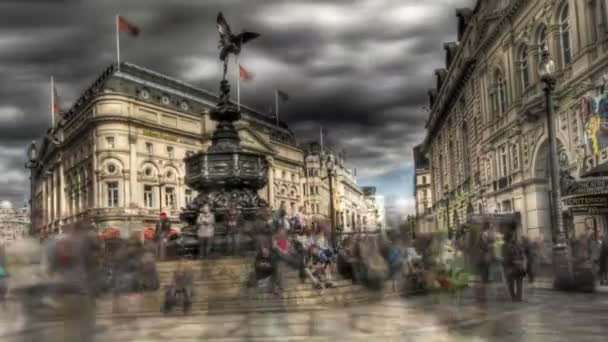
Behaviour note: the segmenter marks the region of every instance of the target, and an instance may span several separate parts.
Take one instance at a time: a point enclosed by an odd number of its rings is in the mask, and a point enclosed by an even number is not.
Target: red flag
[[[239,64],[240,78],[243,81],[250,81],[254,79],[254,74],[245,69],[242,65]]]
[[[118,16],[118,28],[120,32],[123,32],[128,33],[133,36],[138,36],[140,32],[140,29],[136,26],[130,23],[125,19],[121,16]]]
[[[55,87],[53,85],[53,108],[52,108],[54,116],[55,115],[59,115],[62,111],[59,102],[59,96],[57,91]]]

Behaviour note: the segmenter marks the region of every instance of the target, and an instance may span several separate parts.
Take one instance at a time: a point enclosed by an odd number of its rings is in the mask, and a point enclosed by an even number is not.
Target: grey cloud
[[[40,137],[49,125],[49,76],[55,75],[64,107],[68,105],[115,59],[114,15],[119,12],[143,30],[139,38],[121,37],[123,59],[174,77],[184,77],[183,60],[200,57],[217,58],[217,35],[214,18],[219,10],[223,11],[235,30],[243,28],[259,31],[263,35],[248,46],[243,58],[247,65],[264,65],[268,70],[250,70],[264,80],[242,88],[242,101],[255,108],[271,108],[273,87],[280,87],[291,95],[290,101],[281,107],[281,118],[289,123],[301,141],[318,138],[318,127],[322,124],[331,133],[325,140],[337,149],[347,148],[351,165],[361,170],[380,165],[378,172],[387,173],[410,162],[412,148],[421,137],[426,114],[419,109],[426,103],[426,89],[432,86],[432,70],[443,63],[442,42],[454,39],[456,30],[454,8],[463,6],[468,0],[429,0],[424,2],[411,0],[304,0],[287,2],[279,0],[179,0],[170,2],[163,0],[68,0],[60,1],[26,0],[3,0],[0,5],[0,105],[19,108],[23,116],[0,127],[0,147],[23,150],[32,139]],[[286,15],[285,22],[302,13],[284,13],[278,10],[287,3],[331,4],[352,15],[346,27],[338,26],[328,33],[311,18],[311,24],[271,25],[267,19],[279,13]],[[388,23],[384,18],[404,3],[432,7],[434,20],[421,21],[414,25],[408,21]],[[24,175],[22,182],[0,183],[0,200],[5,198],[20,203],[27,191],[27,181]],[[9,171],[17,171],[25,175],[21,152],[10,159],[0,152],[0,163]],[[216,91],[219,69],[217,75],[196,81],[195,85]],[[338,59],[330,59],[329,46],[347,53]],[[394,47],[390,53],[382,47]],[[401,49],[396,43],[405,43]]]

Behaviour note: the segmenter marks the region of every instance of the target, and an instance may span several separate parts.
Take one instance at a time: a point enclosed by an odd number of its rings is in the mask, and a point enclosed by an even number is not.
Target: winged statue
[[[224,79],[226,79],[228,58],[230,54],[238,55],[242,49],[242,45],[260,36],[259,33],[244,31],[244,30],[237,34],[233,34],[229,25],[221,12],[219,12],[217,18],[217,26],[220,37],[219,47],[220,51],[220,60],[224,62]]]

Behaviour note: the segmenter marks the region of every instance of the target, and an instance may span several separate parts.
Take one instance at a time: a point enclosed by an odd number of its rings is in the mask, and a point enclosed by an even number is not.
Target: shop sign
[[[176,136],[155,131],[147,129],[143,129],[143,135],[151,137],[169,141],[173,142],[177,142],[179,140]]]
[[[580,194],[600,192],[604,192],[608,191],[608,178],[590,178],[586,179],[568,181],[564,186],[562,192],[562,196],[567,196],[571,195]]]
[[[584,167],[586,172],[590,171],[599,165],[601,165],[607,162],[608,162],[608,147],[606,147],[600,150],[596,154],[589,156],[584,159]]]
[[[569,206],[576,207],[582,206],[583,207],[608,207],[608,196],[604,195],[597,195],[595,196],[589,196],[573,198],[569,198],[564,200],[565,204]]]

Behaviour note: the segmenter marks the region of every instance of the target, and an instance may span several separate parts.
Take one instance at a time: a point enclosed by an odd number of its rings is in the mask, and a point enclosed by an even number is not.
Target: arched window
[[[559,16],[560,34],[562,57],[563,65],[569,65],[572,61],[571,38],[571,29],[570,24],[569,9],[567,3],[562,9]]]
[[[522,93],[523,93],[530,83],[529,75],[528,54],[528,47],[525,45],[523,45],[520,50],[519,55],[519,61],[521,77],[522,87]]]

